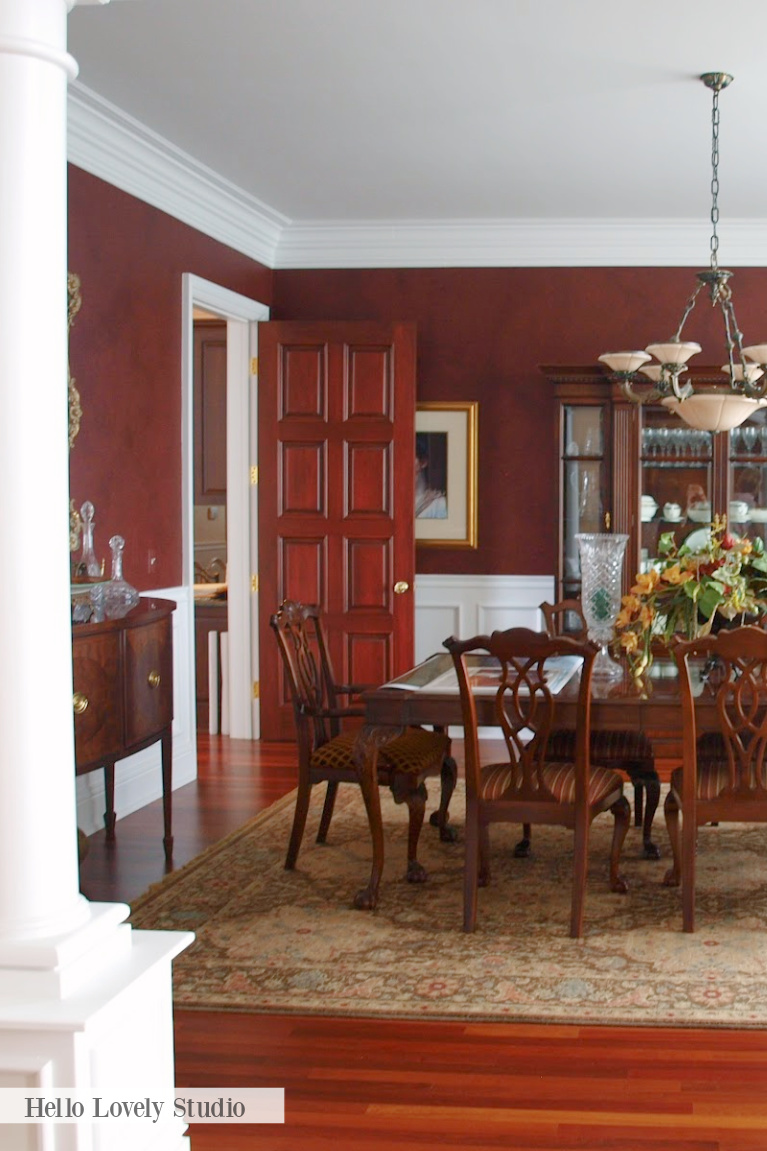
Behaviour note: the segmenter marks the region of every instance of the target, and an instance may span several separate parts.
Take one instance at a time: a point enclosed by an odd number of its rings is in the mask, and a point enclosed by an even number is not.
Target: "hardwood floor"
[[[182,1087],[285,1087],[286,1125],[259,1127],[198,1125],[191,1127],[192,1151],[365,1151],[420,1151],[448,1146],[483,1151],[504,1147],[534,1151],[765,1151],[767,1147],[767,1033],[755,1031],[437,1023],[177,1011],[176,1016],[176,1083]],[[200,735],[198,781],[174,792],[175,866],[180,866],[293,787],[293,745],[252,743]],[[89,839],[90,852],[82,866],[82,890],[92,899],[129,901],[164,874],[160,801],[118,822],[116,846],[108,846],[101,832]],[[656,839],[666,839],[660,815]]]

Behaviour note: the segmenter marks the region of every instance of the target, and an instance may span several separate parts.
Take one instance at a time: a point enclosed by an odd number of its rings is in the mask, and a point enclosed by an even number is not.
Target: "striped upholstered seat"
[[[501,763],[483,765],[480,772],[480,797],[487,800],[515,799],[515,786],[520,784],[518,765]],[[541,782],[557,803],[575,804],[576,769],[574,763],[556,762],[546,764],[541,773]],[[621,797],[623,784],[621,777],[617,772],[598,766],[592,766],[587,785],[587,801],[589,805],[610,806]]]

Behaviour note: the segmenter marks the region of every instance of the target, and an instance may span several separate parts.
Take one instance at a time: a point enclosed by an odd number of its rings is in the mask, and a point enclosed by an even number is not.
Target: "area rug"
[[[576,941],[568,937],[573,837],[563,829],[534,828],[533,854],[526,860],[512,858],[518,827],[492,827],[492,885],[480,890],[477,933],[462,933],[462,836],[456,844],[440,843],[436,830],[425,823],[418,853],[430,876],[422,886],[405,883],[407,814],[382,791],[387,861],[375,913],[353,910],[352,899],[369,875],[370,847],[364,808],[356,786],[341,787],[327,845],[315,844],[323,790],[316,790],[296,871],[286,872],[283,866],[294,800],[290,795],[154,887],[134,904],[131,921],[136,928],[194,930],[197,941],[174,962],[174,1002],[184,1008],[373,1017],[653,1025],[765,1027],[767,1016],[767,827],[736,825],[702,828],[699,832],[696,934],[682,933],[680,891],[661,886],[670,853],[660,812],[655,831],[665,859],[650,862],[641,857],[641,830],[632,827],[625,845],[623,870],[630,885],[629,895],[612,894],[606,885],[611,816],[600,816],[592,826],[584,937]],[[459,790],[452,806],[453,820],[462,833],[463,796]]]

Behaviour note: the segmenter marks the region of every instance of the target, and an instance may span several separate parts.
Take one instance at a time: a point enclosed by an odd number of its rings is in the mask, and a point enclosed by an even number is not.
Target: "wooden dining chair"
[[[689,641],[673,639],[670,647],[679,669],[683,728],[683,766],[673,772],[664,810],[674,861],[664,880],[667,886],[682,886],[683,929],[689,933],[695,930],[695,874],[697,826],[707,823],[732,822],[767,822],[767,635],[761,626],[747,625]],[[706,707],[706,731],[699,732],[699,708]],[[682,816],[681,836],[679,826],[680,811]],[[705,664],[706,676],[700,675]]]
[[[294,869],[304,832],[313,784],[326,782],[327,788],[316,842],[325,843],[340,782],[360,782],[354,757],[358,726],[351,730],[343,721],[364,718],[364,706],[350,701],[372,685],[343,685],[335,677],[319,607],[286,600],[270,619],[278,644],[293,705],[298,749],[298,783],[294,816],[285,865],[286,870]],[[417,860],[417,849],[427,798],[425,779],[440,775],[442,785],[440,807],[431,819],[445,841],[457,838],[449,822],[449,805],[457,777],[457,767],[450,753],[450,740],[445,733],[409,727],[405,733],[379,746],[377,763],[378,785],[389,786],[396,803],[406,802],[409,814],[407,880],[422,883],[427,874]]]
[[[630,822],[630,807],[623,794],[623,780],[615,770],[590,764],[591,704],[591,681],[597,645],[564,637],[552,637],[522,627],[463,640],[452,637],[443,642],[453,658],[459,685],[464,732],[466,812],[464,884],[464,932],[475,930],[478,886],[488,884],[490,876],[489,825],[497,821],[563,825],[574,830],[574,853],[570,935],[577,938],[582,932],[590,826],[595,816],[609,809],[614,815],[614,825],[609,865],[611,890],[624,893],[628,887],[619,872],[620,853]],[[574,755],[571,762],[552,761],[547,754],[554,722],[555,700],[546,682],[546,661],[563,654],[582,658]],[[501,728],[506,747],[506,758],[499,762],[481,764],[474,690],[492,694],[497,725]],[[493,684],[474,688],[467,658],[475,654],[492,657],[498,676]]]
[[[649,738],[642,732],[611,730],[598,730],[591,733],[591,762],[623,772],[629,777],[634,789],[635,826],[642,826],[643,854],[648,859],[660,859],[660,850],[652,839],[652,827],[660,796],[660,780],[655,766],[653,746]],[[571,597],[555,603],[543,602],[539,607],[543,614],[547,633],[551,636],[565,634],[582,641],[587,638],[587,628],[580,601]],[[550,743],[551,759],[569,761],[573,755],[575,736],[572,730],[561,729],[553,731]],[[524,850],[525,836],[519,848],[520,855]]]

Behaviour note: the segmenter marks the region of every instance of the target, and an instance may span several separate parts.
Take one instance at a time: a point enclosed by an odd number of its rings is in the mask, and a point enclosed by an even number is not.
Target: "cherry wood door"
[[[268,618],[286,597],[319,604],[324,612],[336,677],[346,683],[381,683],[410,666],[413,660],[415,331],[413,324],[365,322],[272,322],[259,325],[259,555],[261,735],[265,740],[294,738],[293,715]]]

